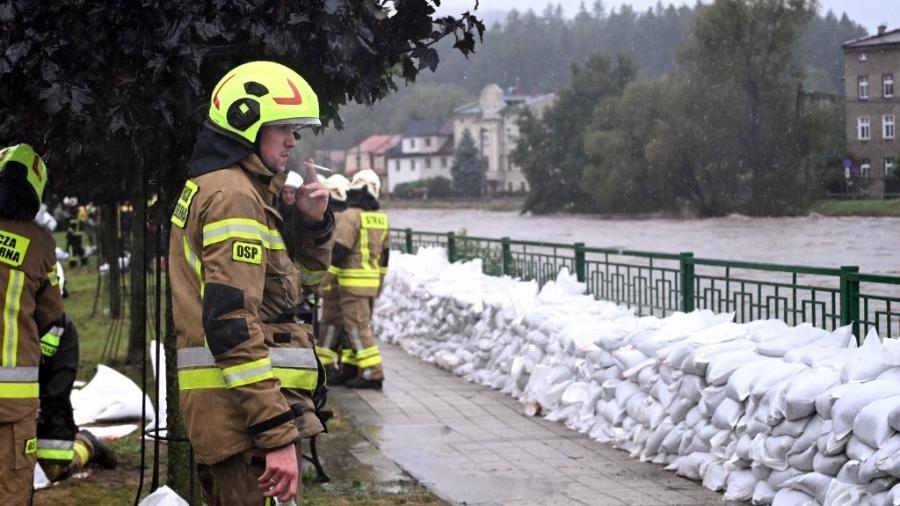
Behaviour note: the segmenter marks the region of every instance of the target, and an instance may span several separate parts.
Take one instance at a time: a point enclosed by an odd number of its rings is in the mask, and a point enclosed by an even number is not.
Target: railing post
[[[574,245],[574,268],[576,276],[578,282],[585,282],[586,278],[586,265],[585,244],[582,242],[576,242]]]
[[[413,253],[413,245],[412,228],[405,228],[405,241],[406,253],[411,254]]]
[[[695,308],[694,279],[695,281],[695,266],[692,261],[693,259],[693,253],[689,252],[681,252],[680,257],[681,289],[681,310],[685,313],[692,312]]]
[[[447,253],[448,261],[452,263],[456,260],[456,248],[455,233],[451,231],[447,233]]]
[[[854,278],[852,274],[858,274],[859,270],[859,266],[841,266],[840,282],[841,320],[842,325],[852,325],[852,330],[857,339],[858,344],[864,338],[860,334],[859,318],[860,320],[859,308],[860,302],[859,283],[858,279]]]
[[[511,275],[512,271],[512,259],[510,243],[510,237],[501,237],[501,274],[506,275]]]

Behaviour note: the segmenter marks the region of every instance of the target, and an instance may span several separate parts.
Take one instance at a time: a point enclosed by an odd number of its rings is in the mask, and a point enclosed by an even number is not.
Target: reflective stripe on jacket
[[[375,296],[387,271],[386,261],[389,244],[389,222],[385,213],[366,211],[352,207],[336,215],[334,240],[350,252],[339,265],[331,265],[328,272],[336,278],[336,284],[341,291],[363,296]]]
[[[330,262],[330,235],[334,218],[327,214],[328,224],[318,231],[305,228],[295,214],[283,218],[270,204],[284,182],[285,174],[273,176],[255,154],[235,165],[188,179],[173,212],[170,242],[170,271],[173,311],[177,337],[180,397],[188,435],[199,464],[213,464],[249,448],[273,449],[322,429],[319,425],[298,428],[293,421],[299,412],[314,409],[308,391],[314,388],[317,377],[314,355],[306,327],[283,316],[301,302],[302,285],[308,281],[287,254],[290,249],[302,270],[321,277]]]
[[[38,408],[38,368],[41,356],[39,340],[41,334],[49,329],[52,323],[61,317],[63,305],[59,289],[54,285],[55,275],[55,244],[50,234],[35,223],[0,219],[0,333],[0,422],[9,422],[35,416]]]

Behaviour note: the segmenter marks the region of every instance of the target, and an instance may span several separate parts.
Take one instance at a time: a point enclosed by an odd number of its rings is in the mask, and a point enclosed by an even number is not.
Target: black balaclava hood
[[[365,190],[359,189],[352,189],[348,191],[347,206],[362,209],[366,211],[375,211],[379,209],[380,205],[377,199]]]
[[[223,133],[208,123],[204,123],[200,130],[188,167],[189,171],[188,177],[195,177],[231,166],[244,159],[255,152],[255,147],[242,140],[238,140],[232,136]]]

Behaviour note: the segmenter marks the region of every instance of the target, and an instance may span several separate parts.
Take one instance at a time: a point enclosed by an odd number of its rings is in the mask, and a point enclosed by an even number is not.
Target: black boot
[[[381,390],[383,381],[381,379],[375,380],[366,378],[361,375],[346,382],[345,385],[347,388],[356,389],[368,389]]]
[[[327,375],[327,377],[329,386],[334,385],[346,385],[346,383],[354,378],[358,375],[358,367],[356,366],[343,364],[340,367],[336,373]]]
[[[92,454],[88,463],[95,463],[100,467],[106,469],[113,469],[117,467],[117,458],[111,447],[87,430],[80,430],[79,434],[87,440],[92,447]]]

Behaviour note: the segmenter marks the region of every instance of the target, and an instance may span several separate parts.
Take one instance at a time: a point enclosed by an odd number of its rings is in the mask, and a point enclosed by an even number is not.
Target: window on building
[[[448,164],[448,160],[447,157],[441,157],[441,166],[442,168],[446,168]]]
[[[430,137],[426,137],[425,140],[425,146],[430,148],[432,140]]]
[[[525,192],[526,190],[526,184],[525,182],[521,182],[520,185],[520,190],[521,192]]]
[[[431,159],[430,157],[426,157],[425,160],[425,168],[430,169],[431,167]]]
[[[883,138],[889,140],[895,139],[895,118],[893,114],[883,115],[882,121],[883,129]]]
[[[892,157],[885,157],[884,160],[884,176],[890,176],[895,168],[895,159]]]
[[[869,99],[869,83],[868,76],[858,76],[858,99]]]
[[[861,177],[866,178],[870,177],[871,164],[869,159],[862,159],[860,167],[860,173]]]
[[[870,123],[870,116],[860,116],[857,123],[858,129],[858,140],[870,140],[871,136]]]
[[[894,96],[894,83],[893,74],[887,73],[889,74],[883,74],[883,98],[890,98]]]
[[[514,190],[514,184],[511,182],[509,182],[507,186],[509,192],[513,192]]]

